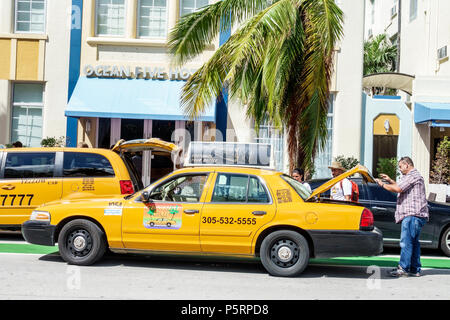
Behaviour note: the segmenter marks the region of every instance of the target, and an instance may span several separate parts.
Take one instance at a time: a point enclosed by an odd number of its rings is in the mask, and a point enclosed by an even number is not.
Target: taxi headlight
[[[30,217],[30,220],[39,221],[50,221],[50,213],[46,211],[33,211]]]

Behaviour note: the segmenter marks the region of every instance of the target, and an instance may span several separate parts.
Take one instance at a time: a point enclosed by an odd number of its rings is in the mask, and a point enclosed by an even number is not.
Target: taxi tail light
[[[374,220],[373,215],[371,211],[365,208],[362,213],[361,215],[360,226],[360,230],[369,231],[373,230],[374,228]]]
[[[134,193],[134,189],[133,186],[132,181],[128,180],[121,180],[120,183],[121,194],[130,194]]]

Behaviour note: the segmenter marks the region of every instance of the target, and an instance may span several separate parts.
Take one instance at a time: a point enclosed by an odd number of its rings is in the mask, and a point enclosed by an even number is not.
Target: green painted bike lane
[[[399,258],[395,256],[374,256],[372,257],[346,257],[322,259],[313,258],[309,260],[311,265],[329,265],[362,266],[371,266],[373,265],[381,267],[397,267]],[[22,243],[0,243],[0,253],[38,254],[58,254],[58,246],[46,246]],[[450,269],[450,258],[443,257],[441,258],[431,258],[424,256],[421,257],[422,268],[427,268]]]

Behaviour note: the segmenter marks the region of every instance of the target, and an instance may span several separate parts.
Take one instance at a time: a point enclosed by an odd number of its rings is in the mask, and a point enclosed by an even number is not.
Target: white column
[[[151,160],[152,156],[151,151],[144,151],[142,157],[143,161],[142,168],[142,181],[144,185],[144,187],[150,184],[151,174]],[[152,120],[146,120],[148,119],[144,120],[144,139],[148,139],[152,137]]]
[[[112,118],[111,121],[111,128],[110,143],[111,145],[115,145],[120,138],[121,132],[121,119],[117,118]]]

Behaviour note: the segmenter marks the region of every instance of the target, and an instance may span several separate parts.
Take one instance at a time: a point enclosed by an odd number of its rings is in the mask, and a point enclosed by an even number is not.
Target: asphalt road
[[[425,269],[421,278],[391,278],[385,273],[392,268],[319,265],[310,265],[301,276],[294,278],[280,278],[269,276],[258,262],[252,261],[239,262],[233,261],[224,261],[218,262],[207,259],[152,256],[148,257],[110,254],[94,266],[81,267],[68,265],[56,254],[32,254],[0,253],[0,300],[21,299],[103,299],[184,300],[287,300],[307,299],[370,300],[374,299],[393,300],[411,300],[420,299],[433,300],[450,299],[450,269]]]

